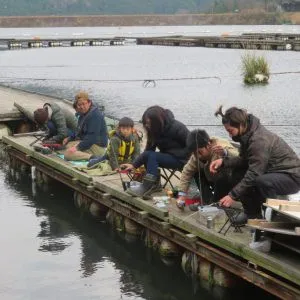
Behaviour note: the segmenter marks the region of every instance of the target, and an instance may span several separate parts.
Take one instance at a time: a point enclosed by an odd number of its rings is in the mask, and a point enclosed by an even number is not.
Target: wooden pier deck
[[[226,235],[218,233],[221,223],[216,224],[215,228],[209,230],[201,220],[198,212],[194,213],[187,209],[182,211],[177,208],[173,198],[164,208],[160,208],[151,200],[145,200],[131,196],[123,191],[119,175],[115,174],[106,176],[91,176],[78,170],[69,162],[63,160],[54,153],[46,155],[34,150],[30,143],[34,141],[34,137],[26,136],[21,137],[5,136],[2,141],[6,144],[9,156],[35,168],[50,177],[63,183],[78,192],[123,216],[130,219],[178,245],[241,278],[252,283],[265,290],[283,299],[300,299],[300,262],[298,253],[275,250],[266,254],[250,248],[251,234],[250,229],[246,227],[242,229],[242,233],[235,232],[231,227]],[[39,103],[48,102],[50,98],[39,95],[1,87],[0,92],[0,99],[1,107],[6,107],[5,113],[6,117],[2,118],[2,109],[0,115],[0,122],[5,122],[10,109],[15,113],[11,101],[21,102],[28,101],[28,105],[35,106]],[[59,99],[52,98],[52,101],[59,101]]]

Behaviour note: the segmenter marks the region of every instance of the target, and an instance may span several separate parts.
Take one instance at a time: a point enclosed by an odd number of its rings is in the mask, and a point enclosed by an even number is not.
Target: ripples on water
[[[72,99],[78,89],[87,89],[95,101],[105,105],[107,114],[117,117],[130,116],[139,121],[144,110],[151,105],[158,104],[171,109],[176,117],[193,128],[200,124],[212,135],[226,136],[222,128],[208,125],[216,125],[221,122],[213,117],[213,113],[219,104],[242,106],[260,117],[264,124],[282,125],[270,128],[283,136],[300,154],[299,129],[299,74],[271,76],[270,84],[256,87],[244,87],[240,73],[241,50],[139,46],[116,47],[32,49],[0,52],[0,77],[47,79],[43,82],[27,79],[9,80],[10,85]],[[219,291],[212,293],[197,287],[194,281],[185,277],[179,267],[166,268],[154,253],[144,248],[141,242],[130,244],[104,224],[98,224],[82,215],[73,207],[70,192],[60,188],[47,191],[40,191],[34,198],[30,180],[21,178],[16,182],[16,174],[12,177],[4,175],[9,170],[0,166],[0,227],[2,231],[0,238],[1,250],[0,263],[2,270],[0,277],[0,296],[4,299],[182,299],[206,299],[221,298]],[[299,52],[258,51],[271,63],[271,73],[299,71]],[[256,28],[234,26],[230,27],[213,27],[143,28],[145,32],[160,34],[170,32],[192,32],[197,35],[227,32],[237,33]],[[222,80],[157,80],[155,88],[144,88],[142,84],[144,79],[174,79],[217,75]],[[20,29],[20,33],[39,36],[53,34],[53,29],[37,29]],[[287,27],[258,27],[264,30],[277,31],[289,29],[293,32],[300,32],[299,26]],[[248,287],[247,292],[243,291],[243,297],[261,297],[263,292]],[[81,31],[70,28],[57,30],[62,36]],[[14,30],[1,30],[1,37],[16,34]],[[84,29],[92,35],[96,35],[97,29]],[[240,295],[230,295],[226,299],[239,299]],[[111,29],[113,34],[126,29]],[[132,33],[137,35],[138,29],[131,28]],[[137,79],[141,81],[125,82],[129,79]],[[97,80],[89,82],[84,80]]]
[[[142,241],[137,241],[112,229],[103,222],[97,222],[79,211],[73,206],[72,195],[70,190],[58,184],[42,189],[35,187],[33,190],[30,178],[8,170],[6,166],[0,165],[0,188],[2,192],[0,199],[0,227],[2,231],[0,238],[1,250],[0,263],[2,270],[0,277],[0,299],[113,299],[155,299],[160,300],[227,299],[239,299],[243,290],[243,299],[250,299],[254,296],[264,297],[265,300],[274,299],[253,287],[241,285],[239,289],[233,291],[216,288],[210,291],[200,286],[200,280],[186,277],[180,268],[180,262],[172,266],[167,266],[162,263],[156,252],[144,247]]]
[[[227,136],[222,128],[208,126],[221,123],[212,115],[218,106],[223,103],[227,107],[234,105],[244,107],[259,117],[264,124],[280,126],[270,128],[282,136],[300,153],[300,142],[298,138],[300,103],[298,97],[300,91],[299,74],[271,75],[270,83],[264,86],[246,87],[241,76],[241,56],[247,52],[243,50],[150,46],[133,46],[37,49],[0,52],[0,77],[29,78],[26,80],[8,80],[12,85],[71,99],[79,89],[87,89],[94,100],[104,105],[108,114],[116,117],[131,116],[137,121],[148,106],[158,104],[171,109],[178,119],[189,125],[203,125],[211,135]],[[286,72],[299,72],[300,58],[299,51],[255,51],[260,55],[264,55],[270,64],[271,73]],[[209,34],[219,34],[226,31],[233,34],[256,29],[252,27],[233,26],[229,27],[219,26],[210,26],[203,30],[209,30]],[[156,87],[143,88],[143,79],[172,79],[202,77],[218,76],[220,80],[213,78],[200,80],[156,80]],[[300,26],[262,26],[257,29],[263,31],[279,31],[300,32]],[[174,32],[188,31],[201,36],[201,27],[193,27],[172,27]],[[75,33],[72,28],[62,29],[62,35]],[[84,36],[95,34],[95,29],[87,29]],[[153,28],[143,29],[146,35],[152,35]],[[110,29],[110,33],[128,30],[116,28]],[[133,28],[132,33],[139,34],[138,28]],[[163,34],[161,27],[157,27],[158,33]],[[34,81],[28,79],[45,79],[45,81]],[[168,28],[164,30],[165,35],[172,29]],[[45,37],[48,31],[44,29]],[[132,82],[127,80],[141,80]]]

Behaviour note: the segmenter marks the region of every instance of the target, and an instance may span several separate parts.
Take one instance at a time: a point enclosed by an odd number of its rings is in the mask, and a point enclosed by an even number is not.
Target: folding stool
[[[165,168],[161,168],[159,169],[163,172],[159,172],[162,174],[160,174],[161,178],[163,178],[165,182],[164,183],[162,186],[162,188],[164,188],[168,185],[166,184],[170,184],[171,188],[174,189],[174,187],[171,181],[172,178],[174,177],[179,180],[180,180],[180,176],[175,172],[180,172],[183,170],[179,169],[173,169]]]
[[[222,233],[222,232],[224,228],[224,237],[228,231],[231,228],[229,227],[234,227],[234,232],[237,232],[242,233],[241,226],[242,225],[238,225],[234,224],[234,222],[236,218],[242,211],[241,209],[233,208],[229,208],[218,206],[221,209],[223,209],[227,217],[227,219],[226,221],[218,232],[218,233]],[[225,228],[227,224],[227,228],[225,230]]]

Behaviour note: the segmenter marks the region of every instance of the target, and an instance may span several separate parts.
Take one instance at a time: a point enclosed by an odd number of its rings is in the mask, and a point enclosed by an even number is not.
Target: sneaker
[[[95,165],[103,160],[102,157],[101,157],[97,156],[99,157],[90,158],[88,163],[87,166],[87,167],[91,167]]]
[[[253,214],[249,215],[243,212],[238,213],[233,219],[233,224],[239,226],[245,226],[243,225],[247,224],[248,219],[262,219],[262,215],[261,213]]]

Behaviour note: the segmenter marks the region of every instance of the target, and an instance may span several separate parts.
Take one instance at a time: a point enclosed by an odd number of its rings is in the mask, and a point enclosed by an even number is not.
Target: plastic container
[[[130,188],[136,188],[141,186],[142,184],[142,182],[135,181],[131,181],[130,184]]]
[[[154,196],[153,199],[154,202],[169,202],[170,199],[169,196]]]
[[[219,212],[219,208],[211,206],[199,206],[198,208],[199,212],[206,213],[217,213]]]

